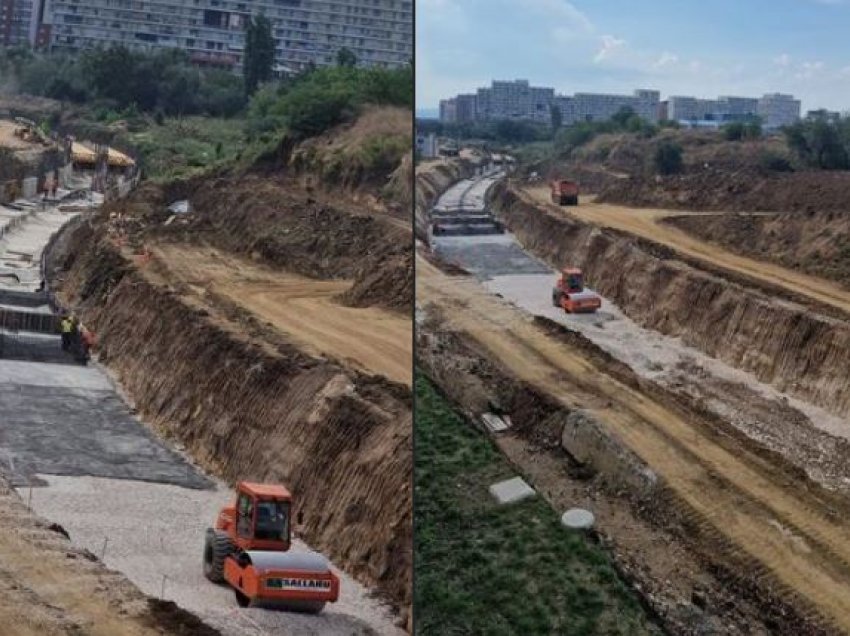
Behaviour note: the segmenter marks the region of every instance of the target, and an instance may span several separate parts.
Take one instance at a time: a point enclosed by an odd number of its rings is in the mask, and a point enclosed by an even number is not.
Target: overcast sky
[[[492,79],[528,79],[535,85],[554,87],[559,92],[631,92],[636,88],[660,89],[663,99],[672,94],[711,97],[722,95],[759,96],[766,92],[789,92],[803,100],[803,111],[820,107],[850,111],[850,0],[634,0],[416,0],[416,84],[418,109],[436,108],[440,99],[488,85]]]

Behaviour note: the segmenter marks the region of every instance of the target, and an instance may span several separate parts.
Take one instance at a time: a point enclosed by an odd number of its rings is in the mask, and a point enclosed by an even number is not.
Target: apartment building
[[[791,95],[778,93],[764,95],[759,101],[758,106],[758,114],[761,118],[764,126],[769,129],[773,129],[792,124],[800,119],[801,109],[801,102]]]
[[[493,81],[490,88],[480,88],[475,96],[476,112],[476,119],[483,121],[508,120],[527,120],[548,123],[551,117],[551,106],[554,100],[554,89],[548,88],[532,87],[527,80],[517,80],[513,81]]]
[[[49,46],[51,50],[68,51],[119,44],[138,49],[175,48],[186,50],[195,63],[240,68],[244,49],[244,27],[250,16],[263,13],[272,22],[276,46],[276,63],[283,68],[297,70],[313,64],[320,66],[333,64],[340,49],[349,48],[363,65],[396,67],[406,64],[413,58],[413,0],[57,0],[47,0],[42,23],[49,28]]]
[[[770,129],[780,127],[797,121],[800,116],[800,102],[791,95],[767,94],[761,98],[721,96],[716,99],[703,99],[687,96],[671,96],[668,100],[668,118],[680,122],[714,122],[718,125],[729,121],[747,121],[760,118],[764,127]]]
[[[561,108],[563,124],[568,124],[583,121],[601,121],[609,119],[624,108],[630,108],[639,116],[649,122],[654,123],[658,121],[660,98],[660,91],[638,89],[631,95],[604,94],[592,93],[577,93],[571,97],[561,97],[557,104]]]
[[[0,0],[0,46],[26,46],[35,41],[36,26],[39,16],[39,9],[44,0]]]
[[[527,80],[493,81],[490,87],[479,88],[476,94],[459,95],[440,103],[440,119],[445,122],[521,120],[550,124],[553,105],[560,110],[562,123],[568,125],[580,121],[598,121],[608,119],[624,107],[632,108],[638,115],[651,122],[657,122],[659,117],[660,91],[641,89],[630,95],[579,93],[572,96],[556,95],[554,89],[531,86]]]

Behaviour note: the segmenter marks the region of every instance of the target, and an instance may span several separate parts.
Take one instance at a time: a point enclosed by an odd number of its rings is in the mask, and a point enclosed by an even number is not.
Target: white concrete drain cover
[[[511,425],[510,418],[507,416],[502,417],[489,412],[482,415],[482,420],[484,424],[490,432],[497,433],[507,430]]]
[[[495,497],[499,504],[507,504],[516,502],[533,496],[537,493],[520,477],[510,479],[491,485],[489,489],[491,494]]]
[[[573,529],[586,530],[592,528],[595,520],[593,513],[587,510],[578,508],[574,508],[569,510],[562,515],[561,521],[564,526]]]

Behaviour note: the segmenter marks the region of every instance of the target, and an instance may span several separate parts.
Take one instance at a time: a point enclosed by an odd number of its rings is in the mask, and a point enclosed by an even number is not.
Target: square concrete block
[[[533,496],[536,494],[533,488],[528,485],[520,476],[491,485],[489,491],[495,498],[499,504],[507,504],[517,502]]]
[[[482,415],[482,420],[485,426],[490,432],[495,433],[503,432],[509,429],[511,425],[510,418],[506,416],[502,417],[489,412]]]

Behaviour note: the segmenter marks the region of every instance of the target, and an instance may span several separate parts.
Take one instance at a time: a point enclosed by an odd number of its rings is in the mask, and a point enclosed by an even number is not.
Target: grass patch
[[[416,377],[415,532],[416,569],[415,598],[417,634],[490,634],[634,635],[660,633],[647,619],[633,592],[619,579],[607,553],[581,535],[563,529],[555,512],[539,497],[507,507],[497,507],[487,491],[490,483],[516,474],[489,439],[468,425],[436,391],[431,383],[420,373]]]
[[[127,142],[140,152],[146,176],[155,181],[165,181],[197,174],[217,165],[234,161],[245,148],[247,143],[244,132],[244,120],[195,116],[181,118],[165,119],[162,125],[151,124],[139,132],[127,133]]]

